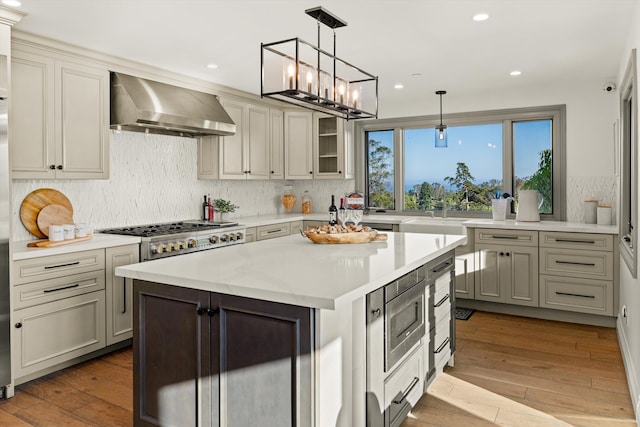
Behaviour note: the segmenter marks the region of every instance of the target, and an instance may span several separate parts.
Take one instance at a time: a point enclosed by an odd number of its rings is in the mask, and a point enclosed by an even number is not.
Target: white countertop
[[[13,242],[13,261],[36,258],[44,256],[58,255],[89,250],[120,246],[131,244],[140,244],[140,238],[132,236],[113,235],[107,234],[94,234],[90,240],[49,248],[31,248],[26,245],[34,240]]]
[[[307,220],[314,221],[328,221],[328,213],[313,213],[306,215],[299,213],[281,213],[277,214],[273,214],[234,218],[233,221],[237,221],[241,225],[248,227],[252,227],[286,222]],[[367,223],[372,222],[376,223],[397,224],[417,218],[413,216],[387,215],[371,214],[363,216],[362,222]]]
[[[463,226],[474,228],[485,228],[522,230],[545,231],[572,232],[606,234],[618,234],[618,225],[602,225],[554,221],[526,222],[518,222],[514,220],[498,221],[487,219],[476,219],[463,222]]]
[[[466,242],[466,236],[456,235],[405,233],[388,233],[388,241],[360,244],[316,245],[298,235],[227,247],[223,250],[205,251],[116,268],[116,275],[172,285],[316,308],[332,309],[343,299],[353,300],[379,288],[429,261]]]

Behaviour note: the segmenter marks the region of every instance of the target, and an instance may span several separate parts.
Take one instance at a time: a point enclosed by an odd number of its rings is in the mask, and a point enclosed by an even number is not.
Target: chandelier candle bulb
[[[289,79],[289,88],[291,91],[294,87],[294,78],[295,70],[293,65],[289,65],[288,71]]]
[[[310,70],[307,74],[307,92],[311,93],[312,92],[312,88],[313,76]]]

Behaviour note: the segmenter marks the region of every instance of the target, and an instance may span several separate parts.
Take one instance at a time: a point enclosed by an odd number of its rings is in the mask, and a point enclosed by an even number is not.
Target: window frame
[[[620,140],[621,144],[620,173],[620,203],[619,222],[620,226],[619,241],[619,251],[633,278],[637,278],[637,254],[638,234],[637,229],[638,225],[637,221],[638,215],[638,117],[636,49],[633,49],[622,81],[620,93]]]
[[[450,127],[502,123],[503,135],[503,172],[504,191],[513,194],[513,122],[552,119],[553,185],[553,214],[541,214],[541,219],[563,221],[566,217],[566,105],[552,105],[546,106],[445,114],[442,121]],[[387,210],[383,213],[407,215],[421,214],[421,211],[404,209],[404,130],[434,127],[439,124],[440,119],[439,115],[357,121],[355,126],[356,157],[358,161],[356,168],[356,188],[367,189],[366,172],[366,148],[365,133],[371,131],[394,130],[394,186],[395,210]],[[448,211],[447,215],[452,217],[481,218],[491,218],[490,212],[456,211]],[[515,218],[515,213],[511,212],[507,218]]]

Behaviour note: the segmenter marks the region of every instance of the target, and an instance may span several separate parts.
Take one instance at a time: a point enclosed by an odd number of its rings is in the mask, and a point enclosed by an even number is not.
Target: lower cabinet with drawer
[[[75,359],[132,337],[132,288],[130,279],[125,280],[114,275],[114,269],[118,266],[138,262],[139,246],[129,245],[14,261],[12,318],[14,327],[12,334],[12,367],[16,385],[74,363]]]
[[[615,302],[615,287],[617,271],[617,255],[615,251],[613,235],[597,234],[550,232],[540,232],[540,307],[584,313],[613,316],[617,309]]]

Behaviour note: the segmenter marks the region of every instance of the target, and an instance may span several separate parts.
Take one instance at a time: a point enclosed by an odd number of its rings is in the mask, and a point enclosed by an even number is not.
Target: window
[[[542,218],[561,220],[565,217],[564,162],[564,106],[547,107],[467,113],[445,116],[444,121],[448,126],[448,148],[436,148],[432,142],[438,117],[430,117],[403,119],[389,119],[356,123],[356,135],[365,137],[365,173],[357,176],[364,181],[362,187],[368,189],[367,198],[370,208],[407,213],[431,211],[438,215],[462,216],[475,217],[491,217],[491,200],[506,193],[517,196],[519,189],[535,189],[540,193],[542,204],[540,210]]]
[[[637,184],[638,180],[637,149],[637,122],[636,118],[637,112],[636,52],[634,48],[624,77],[620,94],[620,110],[621,120],[620,124],[621,136],[621,198],[620,220],[621,228],[619,248],[621,256],[634,278],[637,274],[637,213],[638,199]]]

